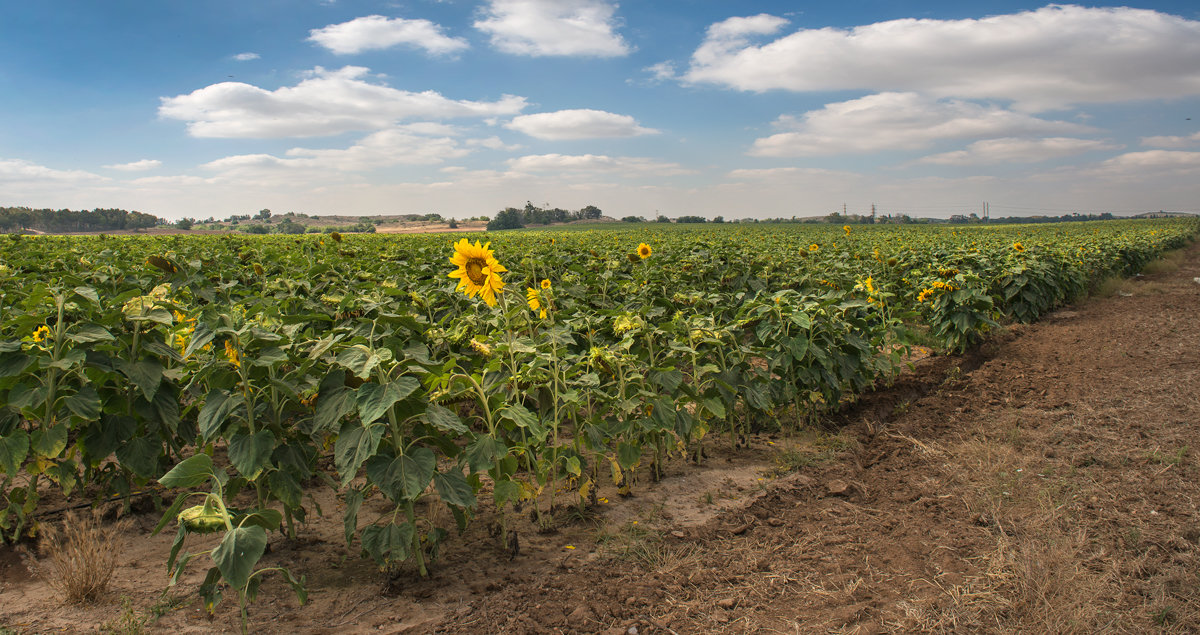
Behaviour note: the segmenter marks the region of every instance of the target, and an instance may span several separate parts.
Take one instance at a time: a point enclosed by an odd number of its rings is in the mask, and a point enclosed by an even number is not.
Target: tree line
[[[33,209],[26,207],[2,207],[0,211],[0,231],[11,232],[29,230],[54,233],[71,232],[104,231],[139,229],[153,227],[163,222],[156,216],[135,211],[97,208],[91,211],[85,210],[75,211],[67,209]]]
[[[545,225],[580,220],[596,220],[602,217],[602,211],[597,207],[590,205],[576,211],[570,211],[559,208],[540,208],[527,201],[524,208],[509,207],[499,212],[487,225],[487,231],[522,228],[528,225]]]

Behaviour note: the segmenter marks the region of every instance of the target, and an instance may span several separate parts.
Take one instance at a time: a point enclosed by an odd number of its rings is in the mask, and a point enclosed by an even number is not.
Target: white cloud
[[[579,56],[614,57],[627,55],[632,49],[615,30],[620,22],[614,17],[616,5],[604,0],[491,0],[484,12],[484,18],[473,23],[476,28],[489,34],[493,46],[508,54],[535,56]]]
[[[1140,141],[1142,145],[1151,147],[1166,148],[1185,148],[1200,145],[1200,131],[1191,135],[1185,136],[1157,136],[1143,137]]]
[[[604,111],[588,109],[571,109],[552,112],[518,116],[504,126],[539,139],[550,140],[568,140],[577,139],[631,137],[658,133],[657,130],[641,127],[632,116],[616,114]]]
[[[206,163],[199,167],[219,172],[226,176],[251,176],[286,171],[298,174],[305,171],[328,172],[361,172],[394,165],[427,165],[465,156],[471,152],[450,136],[433,136],[440,132],[448,132],[436,126],[413,124],[372,133],[348,148],[340,149],[314,149],[297,147],[287,150],[284,158],[268,154],[252,154],[231,156]]]
[[[256,53],[250,52],[242,52],[231,57],[237,61],[249,61],[259,59],[260,55]]]
[[[686,174],[691,172],[676,163],[667,163],[639,157],[614,157],[590,154],[578,155],[545,154],[518,157],[507,161],[510,168],[515,172],[541,172],[590,173],[612,173],[633,176],[668,176]]]
[[[1009,138],[987,139],[972,143],[964,150],[942,153],[921,158],[916,163],[951,165],[980,165],[1004,163],[1032,163],[1073,156],[1089,152],[1120,149],[1124,146],[1112,144],[1104,141],[1063,137],[1035,138]]]
[[[1080,171],[1080,174],[1112,180],[1132,180],[1141,182],[1147,179],[1162,180],[1189,177],[1192,184],[1197,183],[1196,177],[1200,177],[1200,152],[1159,150],[1135,152],[1122,154]]]
[[[988,106],[957,100],[938,100],[910,93],[882,93],[848,101],[828,104],[822,109],[811,111],[798,118],[784,115],[775,124],[786,131],[756,140],[750,152],[753,156],[776,157],[792,157],[874,152],[897,149],[919,149],[941,139],[959,139],[1069,132],[1088,132],[1091,128],[1070,122],[1046,120],[994,106]]]
[[[469,48],[468,42],[462,38],[450,37],[444,34],[441,26],[424,19],[389,18],[378,15],[372,15],[311,30],[309,40],[337,54],[353,54],[368,50],[385,49],[401,45],[405,45],[421,49],[432,55],[450,55]]]
[[[353,66],[331,71],[318,66],[295,86],[285,86],[272,91],[239,82],[223,82],[202,88],[185,95],[161,98],[159,116],[186,121],[189,134],[196,137],[265,138],[327,136],[351,131],[387,129],[403,119],[426,118],[485,117],[518,114],[527,104],[523,97],[506,95],[496,102],[483,102],[447,99],[435,91],[413,92],[400,90],[364,80],[369,69]]]
[[[101,167],[115,170],[132,172],[149,170],[157,168],[161,166],[162,162],[158,160],[146,159],[122,164],[105,165]]]
[[[70,183],[90,183],[101,182],[109,180],[105,177],[81,170],[61,170],[55,169],[19,159],[0,159],[0,183],[15,183],[23,185],[37,182]]]
[[[472,139],[465,140],[466,145],[476,147],[481,147],[492,150],[501,150],[512,151],[521,149],[523,146],[516,144],[506,144],[498,136],[491,136],[486,138]]]
[[[642,69],[651,75],[651,79],[655,82],[676,79],[676,69],[674,63],[670,61],[663,61]]]
[[[1072,104],[1176,97],[1200,94],[1200,22],[1149,10],[1051,5],[1038,10],[967,20],[902,19],[845,29],[803,29],[762,44],[751,44],[751,36],[773,35],[787,21],[770,15],[729,19],[710,26],[705,40],[695,51],[683,80],[694,83],[711,83],[742,90],[832,91],[837,90],[916,91],[940,97],[1013,100],[1020,109],[1034,111],[1059,108]]]

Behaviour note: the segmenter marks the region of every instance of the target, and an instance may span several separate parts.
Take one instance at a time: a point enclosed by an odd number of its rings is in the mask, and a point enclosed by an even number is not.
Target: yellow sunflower
[[[227,360],[239,369],[241,366],[241,360],[237,350],[230,340],[225,340],[225,353]]]
[[[650,246],[645,243],[641,243],[638,247],[637,252],[638,256],[643,260],[649,258],[652,254],[652,250]]]
[[[496,306],[496,294],[503,292],[504,283],[498,274],[508,270],[497,261],[490,247],[490,242],[482,245],[477,240],[473,245],[464,237],[459,242],[454,244],[455,254],[448,260],[459,268],[447,275],[459,280],[456,290],[462,291],[469,297],[481,296],[489,306]]]
[[[42,342],[48,337],[50,333],[50,329],[45,325],[40,325],[34,332],[32,337],[34,342]]]
[[[815,243],[814,243],[809,246],[808,250],[811,252],[815,252],[819,250],[819,245]]]
[[[552,285],[550,279],[543,279],[540,284],[542,290],[549,290]]]
[[[1025,251],[1023,245],[1019,242],[1015,242],[1012,246],[1012,248],[1016,251],[1021,252]]]
[[[529,308],[534,311],[539,311],[539,318],[544,319],[547,317],[547,312],[541,301],[541,291],[538,289],[527,287],[526,297]]]
[[[851,232],[851,227],[848,225],[844,225],[842,228],[846,236],[849,236]]]

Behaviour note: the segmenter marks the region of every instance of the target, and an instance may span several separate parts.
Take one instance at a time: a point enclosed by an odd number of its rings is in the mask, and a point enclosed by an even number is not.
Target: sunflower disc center
[[[473,259],[466,262],[465,269],[468,277],[472,283],[478,286],[482,286],[486,280],[486,276],[482,273],[486,264],[483,260]]]

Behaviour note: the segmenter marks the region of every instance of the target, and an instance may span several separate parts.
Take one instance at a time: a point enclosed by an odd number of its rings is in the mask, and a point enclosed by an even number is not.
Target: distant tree
[[[589,205],[579,210],[579,215],[582,219],[591,220],[600,219],[603,213],[599,208],[592,205]]]
[[[494,219],[488,222],[486,229],[491,231],[524,228],[524,218],[523,210],[510,207],[502,211],[497,213]]]
[[[195,220],[189,217],[185,217],[180,219],[174,223],[174,227],[181,230],[188,230],[192,229],[196,222]]]
[[[721,215],[717,215],[719,216],[714,217],[712,221],[714,223],[724,223],[725,219]]]
[[[450,229],[454,229],[458,228],[458,224],[454,218],[451,218],[448,222],[448,226]]]
[[[270,229],[268,226],[261,224],[253,224],[246,227],[242,230],[246,233],[251,234],[266,234],[270,233]]]
[[[271,210],[264,208],[257,213],[254,217],[255,219],[262,220],[265,222],[269,222],[272,215]]]
[[[685,215],[677,218],[676,222],[681,224],[690,223],[704,223],[708,220],[701,216],[691,215]]]
[[[661,214],[656,217],[655,222],[662,223],[670,223],[671,219]]]
[[[638,223],[645,222],[645,219],[643,217],[630,215],[631,216],[626,216],[621,219],[624,222],[634,223]]]

